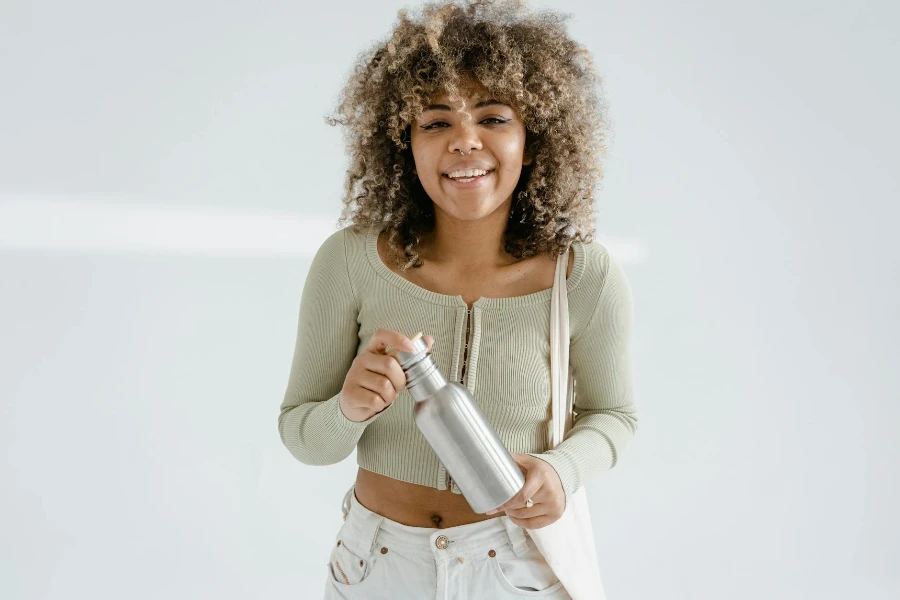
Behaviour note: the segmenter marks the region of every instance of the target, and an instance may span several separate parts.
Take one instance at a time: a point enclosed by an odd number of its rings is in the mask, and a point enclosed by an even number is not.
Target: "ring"
[[[534,503],[532,499],[530,498],[529,497],[526,501],[526,505],[525,503],[526,508],[530,508],[534,506]]]

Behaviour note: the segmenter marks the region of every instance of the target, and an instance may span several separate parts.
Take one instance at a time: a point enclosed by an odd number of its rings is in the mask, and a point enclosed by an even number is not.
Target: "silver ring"
[[[534,506],[534,503],[532,499],[530,498],[529,497],[526,501],[526,505],[525,503],[526,508],[530,508]]]

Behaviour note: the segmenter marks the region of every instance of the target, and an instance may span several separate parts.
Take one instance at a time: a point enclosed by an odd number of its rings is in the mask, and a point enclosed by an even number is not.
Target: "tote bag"
[[[528,531],[538,548],[573,600],[606,600],[600,575],[585,487],[583,486],[567,499],[567,505],[561,518],[548,526]],[[551,302],[550,337],[551,367],[551,447],[556,447],[563,439],[565,432],[572,428],[575,385],[573,374],[569,361],[569,317],[566,280],[568,257],[568,252],[561,254],[557,262]]]

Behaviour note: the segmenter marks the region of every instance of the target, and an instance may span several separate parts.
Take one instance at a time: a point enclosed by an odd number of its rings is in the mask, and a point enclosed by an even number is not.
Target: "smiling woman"
[[[437,210],[452,218],[467,221],[482,219],[499,210],[503,219],[509,215],[514,191],[519,182],[523,167],[531,163],[530,157],[524,156],[526,137],[525,126],[514,107],[488,97],[490,92],[477,82],[469,80],[461,86],[464,96],[453,103],[445,90],[435,96],[411,128],[411,145],[415,166],[414,173]]]
[[[519,167],[506,164],[507,172],[492,174],[492,191],[508,190],[510,219],[504,238],[504,249],[517,258],[564,251],[575,240],[591,241],[594,228],[592,212],[595,188],[601,178],[607,128],[605,105],[597,72],[586,49],[567,35],[564,16],[553,12],[530,13],[516,2],[475,2],[426,3],[418,16],[402,10],[390,38],[376,44],[361,57],[329,122],[343,125],[352,167],[347,172],[343,220],[358,226],[385,225],[388,259],[403,269],[420,265],[419,242],[435,225],[434,209],[432,191],[464,190],[432,178],[436,164],[416,175],[416,141],[428,139],[427,148],[446,147],[452,140],[464,154],[484,142],[483,135],[504,145],[516,142],[521,148],[507,150],[523,157],[521,175],[514,175]],[[456,153],[462,167],[466,158],[489,160]],[[454,166],[445,159],[440,164]]]
[[[358,473],[344,504],[345,520],[333,547],[326,598],[427,598],[602,598],[591,540],[580,548],[581,563],[543,554],[537,545],[555,535],[569,549],[591,532],[590,522],[571,518],[586,479],[616,464],[637,428],[631,377],[632,292],[622,270],[604,246],[592,241],[594,188],[600,177],[604,130],[598,82],[585,49],[567,37],[558,14],[529,14],[519,2],[481,1],[427,4],[416,18],[402,11],[391,36],[362,58],[350,78],[332,123],[344,125],[352,164],[347,174],[344,216],[352,224],[331,236],[318,251],[304,285],[294,357],[278,423],[282,441],[299,461],[331,465],[357,450]],[[416,426],[405,374],[387,349],[412,350],[405,333],[423,331],[437,369],[456,385],[465,386],[524,474],[524,485],[509,501],[477,514]],[[566,347],[550,337],[551,323],[561,323],[562,288],[567,293],[569,362],[579,377],[574,424],[563,441],[550,436],[550,396],[566,399],[559,385],[561,364],[551,373],[551,348]]]

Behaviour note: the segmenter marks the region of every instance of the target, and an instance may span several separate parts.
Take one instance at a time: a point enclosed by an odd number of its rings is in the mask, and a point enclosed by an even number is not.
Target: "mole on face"
[[[432,515],[431,519],[433,523],[435,528],[440,528],[441,526],[442,518],[440,515],[434,514],[436,515]]]

